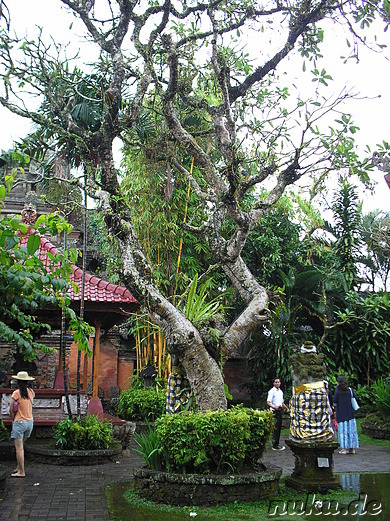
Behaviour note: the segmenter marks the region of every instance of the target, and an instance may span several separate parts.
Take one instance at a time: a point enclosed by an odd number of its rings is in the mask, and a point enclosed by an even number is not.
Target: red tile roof
[[[89,273],[85,273],[85,283],[84,302],[94,302],[126,304],[136,304],[137,301],[126,287],[117,285],[106,281]],[[37,253],[44,264],[46,269],[50,269],[50,261],[47,253],[56,256],[59,252],[50,241],[40,236],[41,241]],[[76,293],[72,285],[68,291],[72,301],[80,301],[81,297],[81,287],[83,270],[72,263],[72,272],[70,276],[70,281],[76,283],[79,287],[79,292]],[[21,245],[27,246],[28,236],[33,233],[38,234],[30,227],[21,242]]]

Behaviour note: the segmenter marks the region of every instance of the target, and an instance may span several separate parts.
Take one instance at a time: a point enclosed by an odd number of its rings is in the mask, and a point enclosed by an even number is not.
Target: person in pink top
[[[24,460],[24,443],[26,439],[30,437],[33,429],[33,421],[32,408],[35,395],[34,391],[28,387],[28,382],[35,380],[32,376],[31,378],[26,371],[21,371],[15,376],[11,377],[17,381],[18,389],[13,392],[10,404],[10,415],[13,422],[12,426],[11,437],[14,441],[17,464],[17,469],[10,475],[13,477],[25,477]]]

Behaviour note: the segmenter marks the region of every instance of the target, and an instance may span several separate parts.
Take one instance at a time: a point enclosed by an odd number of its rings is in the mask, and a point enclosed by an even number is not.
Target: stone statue
[[[323,363],[323,354],[318,354],[316,348],[312,342],[306,341],[301,347],[299,351],[293,354],[290,358],[290,365],[292,369],[293,377],[293,393],[290,404],[291,417],[290,428],[290,439],[300,442],[305,442],[332,441],[334,437],[331,421],[331,412],[327,390],[325,385],[326,375],[326,369]]]

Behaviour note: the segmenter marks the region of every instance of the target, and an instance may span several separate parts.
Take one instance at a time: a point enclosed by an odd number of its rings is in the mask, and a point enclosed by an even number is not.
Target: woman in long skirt
[[[355,449],[359,447],[357,428],[354,412],[351,401],[352,397],[356,398],[354,391],[349,388],[347,378],[340,376],[337,379],[338,384],[333,397],[333,402],[336,407],[336,419],[338,427],[338,439],[341,449],[338,454],[355,454]]]

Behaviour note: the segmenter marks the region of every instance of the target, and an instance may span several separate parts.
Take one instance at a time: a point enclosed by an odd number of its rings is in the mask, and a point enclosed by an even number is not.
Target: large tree
[[[0,102],[14,113],[29,118],[48,133],[60,149],[77,153],[88,176],[88,193],[98,199],[110,234],[120,245],[122,280],[148,312],[149,318],[163,329],[171,353],[177,354],[184,366],[200,410],[226,408],[226,402],[221,367],[208,353],[201,333],[157,286],[150,266],[135,233],[131,205],[123,195],[122,178],[114,163],[113,142],[118,136],[162,165],[161,172],[185,176],[203,209],[202,217],[185,226],[205,238],[211,255],[243,302],[242,310],[218,335],[223,358],[227,357],[237,349],[247,336],[267,320],[267,292],[249,269],[241,254],[250,233],[288,188],[308,173],[325,176],[333,169],[348,167],[351,173],[365,174],[370,167],[369,161],[360,162],[353,150],[353,138],[356,128],[350,116],[344,115],[331,127],[322,130],[319,122],[349,96],[345,90],[336,96],[321,91],[331,80],[330,74],[320,66],[320,48],[324,40],[323,21],[334,20],[336,27],[348,27],[356,44],[365,39],[361,34],[379,14],[386,22],[388,14],[377,0],[246,0],[170,1],[106,0],[61,0],[83,24],[90,41],[100,51],[94,70],[79,62],[74,68],[58,45],[45,43],[42,33],[36,41],[22,41],[5,30],[1,35],[0,61],[3,84]],[[278,71],[289,56],[300,67],[313,67],[307,85],[314,87],[307,97],[298,96],[293,102],[288,87],[278,80]],[[145,113],[153,114],[158,138],[152,152],[137,130]],[[42,102],[38,109],[26,97],[26,92],[36,94]],[[89,111],[90,120],[79,116]],[[197,168],[190,168],[192,158]]]

